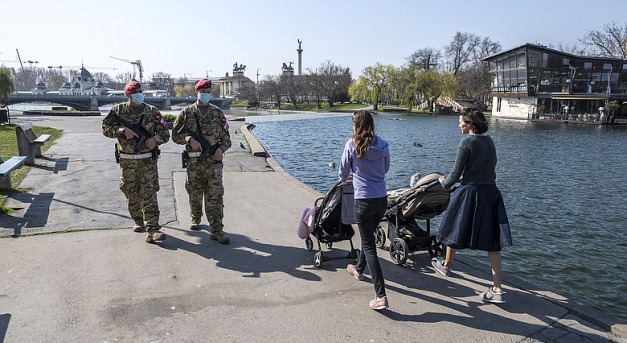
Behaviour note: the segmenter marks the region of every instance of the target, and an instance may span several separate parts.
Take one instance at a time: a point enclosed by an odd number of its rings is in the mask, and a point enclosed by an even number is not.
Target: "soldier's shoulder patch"
[[[156,111],[155,114],[154,119],[158,122],[163,126],[166,127],[167,125],[167,123],[159,111]]]
[[[227,134],[229,131],[229,127],[228,122],[224,115],[222,115],[220,119],[220,123],[221,123],[224,130]]]

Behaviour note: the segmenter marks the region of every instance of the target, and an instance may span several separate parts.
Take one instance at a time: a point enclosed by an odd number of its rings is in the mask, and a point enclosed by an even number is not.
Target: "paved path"
[[[143,234],[132,233],[123,196],[117,186],[119,170],[113,159],[113,141],[100,134],[100,117],[71,117],[13,116],[14,121],[61,128],[65,132],[28,173],[20,186],[29,191],[12,195],[5,205],[18,209],[10,215],[0,215],[0,235],[27,235],[22,237],[0,239],[0,342],[291,342],[314,341],[347,342],[487,342],[606,342],[612,340],[626,342],[625,327],[614,319],[505,275],[506,305],[483,304],[477,295],[490,285],[489,268],[460,256],[452,276],[445,279],[432,271],[427,252],[414,253],[405,267],[393,265],[386,251],[380,251],[391,309],[380,312],[370,310],[367,303],[375,294],[368,278],[359,283],[344,270],[348,260],[328,261],[319,268],[313,267],[313,252],[307,251],[295,231],[303,208],[311,206],[320,195],[283,172],[272,158],[250,156],[251,152],[263,156],[263,148],[241,128],[242,121],[231,121],[233,146],[225,158],[225,228],[233,242],[225,246],[210,240],[206,229],[199,232],[188,231],[189,214],[180,159],[181,147],[172,143],[163,145],[159,164],[161,221],[169,238],[159,245],[145,244]],[[334,243],[334,254],[346,254],[348,242]]]

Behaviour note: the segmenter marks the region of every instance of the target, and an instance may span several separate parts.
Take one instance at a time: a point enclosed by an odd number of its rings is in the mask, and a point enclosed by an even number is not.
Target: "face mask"
[[[135,93],[131,95],[131,101],[134,103],[139,104],[144,102],[144,94],[142,93]]]
[[[198,93],[198,100],[199,100],[204,103],[208,103],[212,98],[212,97],[210,93]]]

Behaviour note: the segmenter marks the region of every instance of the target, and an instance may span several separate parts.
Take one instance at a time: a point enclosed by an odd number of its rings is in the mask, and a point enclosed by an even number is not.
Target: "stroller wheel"
[[[331,243],[333,242],[328,242],[327,244],[326,242],[326,247],[329,249],[331,249],[333,244]]]
[[[314,257],[314,264],[316,267],[320,267],[322,263],[323,257],[321,252],[317,252]]]
[[[313,249],[313,242],[311,238],[309,237],[307,237],[305,241],[306,247],[307,250],[310,251]]]
[[[402,238],[397,238],[391,243],[389,253],[391,258],[395,264],[400,265],[404,264],[407,259],[407,255],[409,250],[407,244]]]
[[[375,234],[375,243],[377,248],[381,248],[385,245],[386,241],[386,235],[384,229],[380,226],[379,225],[376,229]]]
[[[438,246],[438,244],[436,240],[435,235],[432,235],[429,240],[428,251],[429,254],[431,258],[438,257],[440,250]]]

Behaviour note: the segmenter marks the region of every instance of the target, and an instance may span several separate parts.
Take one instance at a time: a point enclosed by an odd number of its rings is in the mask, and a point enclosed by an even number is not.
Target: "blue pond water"
[[[500,120],[495,119],[490,122],[490,134],[498,148],[497,183],[503,194],[513,234],[514,246],[503,251],[504,272],[526,280],[545,290],[549,290],[627,321],[626,277],[627,235],[626,231],[627,195],[627,132],[626,128]],[[342,115],[324,115],[313,118],[301,115],[248,116],[247,121],[255,123],[254,134],[284,169],[302,182],[324,194],[337,179],[337,168],[328,167],[331,162],[338,165],[343,146],[352,133],[351,117]],[[411,174],[437,171],[448,174],[454,162],[457,145],[463,137],[459,131],[456,116],[385,115],[375,115],[376,132],[390,143],[392,166],[387,178],[388,190],[409,186]],[[487,263],[486,253],[465,251],[466,255],[476,257]],[[439,217],[434,220],[437,229]]]

